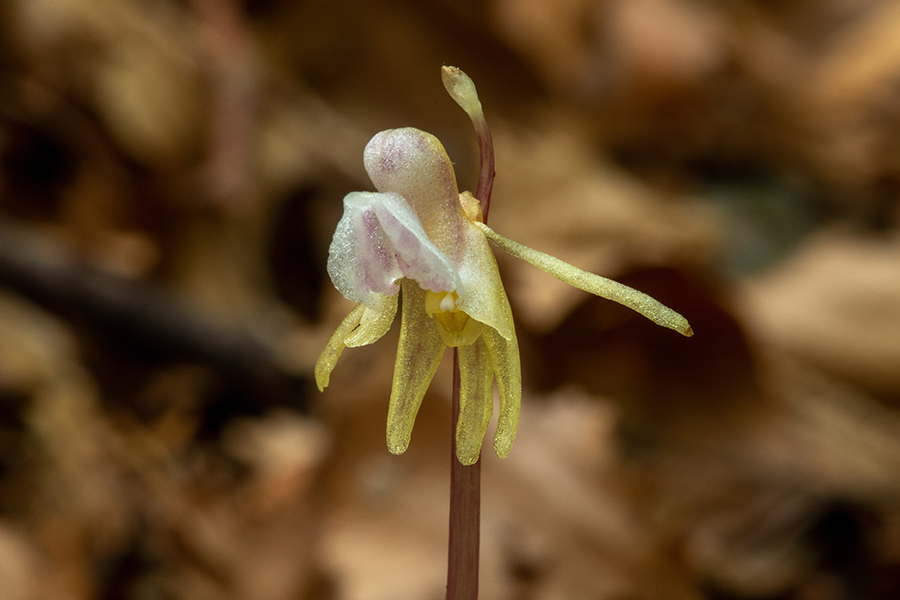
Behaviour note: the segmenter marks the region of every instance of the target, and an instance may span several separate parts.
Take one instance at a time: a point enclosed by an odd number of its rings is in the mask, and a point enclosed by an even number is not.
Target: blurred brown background
[[[397,458],[386,451],[383,432],[397,334],[344,354],[324,395],[316,391],[309,374],[324,342],[348,309],[323,269],[344,194],[371,188],[362,167],[362,147],[378,130],[413,125],[439,136],[455,163],[462,190],[475,188],[477,153],[472,125],[441,87],[440,65],[458,65],[475,80],[494,134],[498,165],[490,224],[504,235],[649,292],[688,317],[697,335],[687,340],[505,256],[498,257],[517,320],[525,380],[522,426],[510,459],[484,454],[481,597],[506,600],[607,599],[892,599],[900,596],[900,2],[896,0],[387,0],[4,0],[0,5],[0,598],[7,600],[346,600],[440,599],[444,593],[449,460],[449,373],[444,363],[423,406],[409,452]]]

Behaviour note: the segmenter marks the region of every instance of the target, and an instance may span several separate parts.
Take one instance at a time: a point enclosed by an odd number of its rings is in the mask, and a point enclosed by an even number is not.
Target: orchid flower
[[[493,412],[493,384],[496,379],[499,396],[499,415],[493,444],[496,455],[506,458],[516,436],[522,392],[519,350],[511,310],[489,242],[576,287],[628,306],[659,324],[689,336],[693,334],[685,318],[644,293],[590,273],[497,234],[483,222],[487,206],[469,192],[459,193],[453,166],[442,144],[432,135],[411,127],[380,132],[371,139],[364,150],[364,164],[377,192],[353,192],[344,197],[344,211],[330,246],[327,270],[336,288],[347,298],[358,303],[329,339],[315,367],[316,384],[323,391],[344,348],[373,344],[388,331],[396,315],[399,295],[402,301],[401,327],[388,412],[387,445],[391,453],[402,454],[409,445],[415,418],[446,347],[458,348],[460,372],[460,414],[456,425],[457,457],[462,464],[474,464],[480,456],[482,441]],[[490,139],[473,82],[460,70],[445,66],[443,79],[449,94],[470,114],[481,143]]]

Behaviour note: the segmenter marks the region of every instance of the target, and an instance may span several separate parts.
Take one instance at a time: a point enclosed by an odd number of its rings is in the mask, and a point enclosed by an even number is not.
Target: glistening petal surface
[[[401,272],[406,277],[417,281],[421,287],[435,292],[456,290],[459,285],[459,277],[456,269],[447,256],[433,244],[427,235],[421,222],[408,202],[401,195],[391,192],[379,194],[379,201],[375,203],[374,209],[380,225],[390,241]]]
[[[430,241],[414,210],[404,198],[395,193],[354,192],[344,197],[344,213],[338,224],[330,246],[327,270],[336,288],[348,299],[363,303],[375,310],[379,307],[375,294],[392,295],[398,292],[397,280],[404,276],[412,277],[430,289],[444,290],[456,288],[459,280],[455,269],[447,256]]]
[[[466,220],[462,230],[462,250],[458,266],[462,289],[458,294],[457,305],[473,318],[496,330],[507,340],[515,338],[513,317],[494,255],[483,233],[473,222]]]
[[[459,194],[452,164],[443,146],[435,136],[414,128],[403,128],[383,131],[375,135],[366,146],[364,153],[365,168],[379,192],[393,192],[399,194],[411,205],[422,224],[429,239],[456,264],[457,256],[460,249],[460,231],[464,218],[458,198]]]

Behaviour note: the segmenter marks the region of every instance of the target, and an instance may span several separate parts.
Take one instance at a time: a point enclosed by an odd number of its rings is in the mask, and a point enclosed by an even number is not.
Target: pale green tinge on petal
[[[472,465],[478,461],[484,436],[493,413],[493,372],[487,352],[486,344],[483,337],[479,337],[473,344],[457,347],[459,360],[460,378],[460,410],[456,426],[456,452],[458,460],[464,465]]]
[[[475,226],[480,224],[466,220],[462,230],[462,246],[463,250],[458,267],[462,288],[458,293],[457,306],[472,318],[496,330],[507,340],[515,338],[513,315],[503,285],[494,255],[483,233]]]
[[[494,330],[486,327],[483,336],[493,370],[497,380],[499,395],[499,415],[494,440],[494,452],[501,458],[505,458],[509,453],[516,436],[521,404],[522,385],[518,343],[515,334],[509,341]]]
[[[376,310],[366,307],[360,319],[359,326],[343,339],[345,345],[352,348],[368,345],[373,343],[385,335],[390,328],[396,315],[398,300],[397,294],[391,295],[375,294],[374,299],[378,306]]]
[[[416,416],[427,389],[439,364],[445,346],[437,331],[434,321],[425,314],[425,292],[414,281],[403,279],[401,283],[402,305],[401,328],[388,413],[387,434],[388,449],[395,454],[402,454],[408,446]]]
[[[473,223],[494,243],[507,252],[543,270],[564,282],[583,290],[626,306],[643,315],[658,325],[672,329],[688,337],[692,336],[693,332],[687,320],[680,314],[664,305],[650,296],[630,287],[583,270],[554,257],[523,245],[500,235],[482,223]]]
[[[330,375],[345,347],[345,338],[358,326],[367,306],[360,303],[349,313],[330,337],[315,366],[315,376],[318,389],[322,391],[329,385]]]

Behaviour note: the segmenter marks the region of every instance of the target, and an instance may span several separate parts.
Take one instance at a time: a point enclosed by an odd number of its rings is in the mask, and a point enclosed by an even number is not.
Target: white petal
[[[459,277],[455,268],[447,256],[432,243],[413,209],[403,197],[395,193],[379,194],[381,201],[375,204],[375,212],[381,225],[391,242],[401,271],[405,277],[415,280],[421,287],[435,292],[442,291],[455,291],[459,284]]]
[[[458,274],[449,259],[430,241],[414,211],[402,196],[395,193],[354,192],[344,197],[344,213],[336,229],[329,251],[327,270],[336,288],[348,299],[363,303],[374,310],[379,309],[376,294],[393,295],[400,291],[396,281],[405,276],[415,280],[432,291],[455,290],[459,283]]]
[[[377,134],[369,141],[364,152],[365,167],[377,190],[384,193],[393,192],[403,197],[414,210],[429,238],[442,252],[453,260],[457,260],[456,250],[459,245],[460,229],[464,218],[458,197],[459,193],[452,164],[439,140],[434,136],[414,128],[403,128],[383,131]]]

